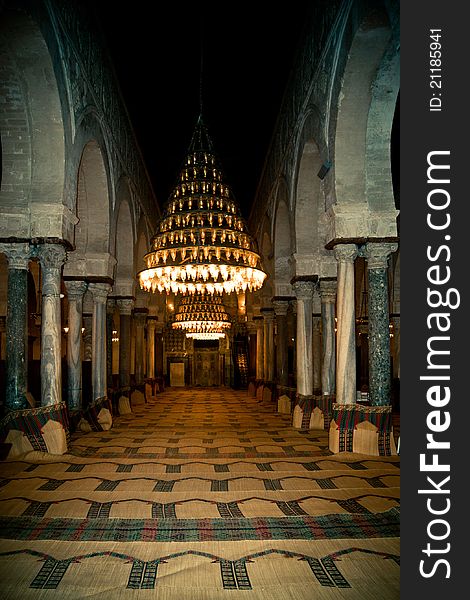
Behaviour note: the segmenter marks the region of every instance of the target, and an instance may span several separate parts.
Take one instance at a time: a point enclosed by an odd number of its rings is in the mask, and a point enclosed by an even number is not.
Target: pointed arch
[[[274,224],[274,269],[275,291],[275,296],[289,296],[291,288],[290,282],[294,274],[293,269],[293,247],[291,219],[288,206],[288,193],[286,181],[281,180],[277,191]]]
[[[134,248],[135,244],[134,227],[131,211],[131,195],[127,179],[122,177],[118,185],[116,194],[117,202],[117,213],[115,233],[115,249],[114,254],[116,258],[115,281],[114,287],[115,293],[122,295],[134,295],[135,283],[134,258]]]

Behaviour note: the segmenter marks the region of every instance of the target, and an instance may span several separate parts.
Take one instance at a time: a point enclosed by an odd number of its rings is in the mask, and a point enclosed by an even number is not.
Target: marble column
[[[314,398],[313,393],[313,333],[312,328],[313,296],[316,284],[316,276],[306,276],[301,279],[296,277],[292,281],[292,288],[297,299],[296,306],[297,327],[296,334],[296,377],[297,387],[296,404],[293,411],[292,426],[296,428],[309,429]]]
[[[312,348],[312,321],[313,295],[315,287],[314,280],[293,280],[293,290],[297,300],[297,316],[296,349],[297,391],[298,394],[311,396],[313,392],[313,371]]]
[[[56,244],[41,244],[37,251],[40,261],[42,273],[42,303],[41,326],[41,405],[45,406],[59,403],[62,399],[61,388],[62,379],[61,366],[61,314],[60,293],[61,273],[62,267],[66,259],[66,252],[63,246]]]
[[[336,402],[342,404],[354,404],[356,400],[356,359],[355,336],[355,294],[354,271],[354,262],[357,255],[357,248],[355,244],[340,244],[334,247],[334,256],[338,262],[337,273],[337,344],[336,367]]]
[[[393,336],[392,340],[393,356],[393,377],[399,380],[400,376],[400,317],[396,315],[391,317],[391,321],[393,326],[391,332]]]
[[[87,288],[86,282],[77,280],[68,280],[64,282],[67,293],[68,305],[68,315],[67,356],[68,379],[67,402],[70,412],[82,409],[82,367],[81,354],[82,332],[81,334],[82,322],[83,296]]]
[[[130,387],[131,359],[131,317],[134,301],[132,296],[127,298],[121,298],[117,300],[117,305],[120,313],[119,350],[119,384],[122,391],[128,392]]]
[[[7,312],[6,319],[6,388],[5,411],[13,411],[30,407],[25,395],[27,391],[27,375],[28,327],[27,304],[28,295],[27,288],[29,260],[31,256],[31,249],[28,243],[11,243],[7,244],[0,244],[0,251],[6,255],[8,262]]]
[[[322,327],[322,362],[321,387],[323,395],[331,395],[335,393],[335,372],[336,350],[335,323],[335,309],[337,282],[336,280],[321,280],[319,288],[321,303]]]
[[[391,404],[391,379],[389,314],[388,283],[387,267],[389,255],[397,250],[397,244],[387,243],[367,243],[366,247],[365,256],[367,260],[369,297],[368,302],[369,332],[369,396],[371,405],[386,405]]]
[[[92,386],[93,400],[107,396],[107,383],[106,378],[107,372],[106,349],[106,340],[107,336],[106,327],[106,309],[107,297],[111,289],[110,285],[106,283],[90,283],[89,288],[93,298],[92,348]]]
[[[4,333],[6,339],[6,316],[0,316],[0,359],[1,361],[2,357],[5,353],[4,351],[6,347],[6,344],[3,339]]]
[[[162,323],[156,323],[156,339],[155,362],[155,369],[156,377],[163,377],[164,373],[164,356],[163,331],[164,327]]]
[[[271,308],[262,308],[261,311],[263,315],[263,330],[264,350],[263,354],[264,364],[263,371],[264,369],[264,379],[267,381],[272,381],[274,374],[274,310]]]
[[[356,386],[358,390],[364,391],[364,387],[368,389],[369,383],[369,366],[368,362],[369,358],[369,344],[368,335],[369,331],[367,322],[359,320],[356,324],[356,333],[357,337],[356,348],[356,353],[359,354],[359,358],[358,362],[360,366],[359,370],[356,375],[358,379]]]
[[[83,313],[83,318],[82,316],[84,330],[83,337],[83,346],[84,344],[83,353],[83,360],[91,362],[92,360],[92,330],[93,314],[87,313]]]
[[[87,291],[84,296],[83,303],[83,310],[82,319],[84,331],[83,334],[83,361],[90,362],[92,361],[92,333],[93,311],[93,302],[91,292]]]
[[[264,366],[263,353],[264,349],[263,330],[263,317],[253,317],[253,322],[255,322],[257,329],[256,336],[256,380],[264,380]]]
[[[106,308],[106,371],[107,387],[112,388],[113,377],[112,379],[113,371],[113,338],[114,322],[115,300],[108,298]]]
[[[282,386],[288,386],[288,342],[287,319],[287,313],[289,305],[289,299],[283,299],[274,297],[273,301],[273,305],[275,313],[277,330],[276,339],[276,379],[278,384]]]
[[[313,315],[312,320],[312,340],[313,362],[313,389],[314,393],[320,393],[321,387],[322,356],[321,327],[321,317],[317,315]]]
[[[138,308],[134,310],[135,336],[135,378],[137,386],[144,383],[144,371],[145,367],[144,362],[144,331],[148,310],[145,308]]]
[[[151,316],[147,318],[147,340],[148,362],[148,372],[147,374],[150,379],[154,379],[156,375],[155,372],[155,336],[157,320],[157,317]]]

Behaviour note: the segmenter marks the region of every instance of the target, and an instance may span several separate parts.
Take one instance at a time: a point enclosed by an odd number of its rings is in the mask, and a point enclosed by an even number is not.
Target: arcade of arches
[[[0,196],[0,361],[2,440],[3,465],[52,464],[57,457],[73,456],[79,436],[111,434],[121,418],[130,428],[136,415],[147,424],[145,408],[155,408],[163,421],[173,413],[172,429],[192,424],[171,411],[213,398],[218,407],[225,392],[234,415],[246,404],[253,428],[259,421],[294,436],[288,451],[295,457],[308,456],[311,433],[321,431],[318,455],[360,462],[386,502],[386,510],[396,510],[398,484],[389,482],[396,476],[399,423],[400,339],[399,179],[397,169],[399,102],[399,2],[340,0],[323,4],[307,31],[287,88],[247,224],[256,242],[268,277],[259,292],[223,295],[233,323],[230,334],[216,342],[190,340],[170,326],[180,299],[175,295],[143,292],[136,281],[163,208],[156,199],[104,50],[90,33],[79,3],[4,1],[1,10],[0,120],[2,173]],[[332,598],[340,597],[342,581],[357,587],[357,599],[364,590],[351,573],[334,574],[332,551],[325,542],[315,559],[305,548],[295,550],[311,567],[319,587],[331,584]],[[222,589],[253,589],[270,579],[250,565],[251,581],[234,546],[230,551],[208,551],[220,562]],[[16,490],[10,498],[6,484],[0,502],[1,521],[29,515],[38,520],[46,492]],[[280,511],[283,518],[307,519],[330,512],[313,511],[293,497],[282,503],[283,478],[262,480]],[[363,504],[341,489],[338,502],[368,518],[384,511],[378,500]],[[393,531],[383,545],[368,549],[371,570],[379,556],[399,559]],[[394,572],[379,582],[382,598],[397,598],[398,575]],[[59,572],[69,554],[41,549],[43,559]],[[178,442],[167,451],[167,473],[184,473],[184,467],[169,468],[178,452]],[[234,498],[224,505],[232,516],[259,517],[264,513],[241,513]],[[23,548],[11,533],[9,543],[2,543],[1,556]],[[67,469],[78,473],[93,452],[88,449]],[[178,518],[185,512],[166,503],[161,517]],[[270,451],[258,449],[258,459],[244,457],[260,470]],[[317,489],[334,497],[331,473]],[[228,484],[217,475],[210,488],[222,495]],[[48,478],[50,491],[65,474],[57,468]],[[28,412],[44,430],[41,434],[27,429]],[[150,562],[135,558],[131,573],[139,571],[140,560],[150,574]],[[179,587],[179,598],[224,598],[220,595],[184,595]],[[13,481],[19,474],[7,466],[2,481]],[[348,545],[343,538],[338,551],[364,544],[364,539]],[[155,489],[165,493],[165,480],[161,476]],[[262,551],[253,542],[250,556]],[[131,448],[124,459],[139,457]],[[39,585],[28,565],[26,574]],[[323,467],[311,466],[308,477]],[[282,548],[278,540],[268,547]],[[138,586],[145,587],[142,573]],[[3,498],[10,508],[2,510]]]

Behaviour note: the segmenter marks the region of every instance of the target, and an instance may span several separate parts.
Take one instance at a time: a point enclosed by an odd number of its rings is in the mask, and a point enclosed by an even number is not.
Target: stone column
[[[387,268],[389,255],[397,250],[397,244],[387,243],[367,243],[365,255],[367,260],[369,292],[368,310],[369,324],[369,397],[372,405],[386,405],[391,404],[390,345],[388,285]]]
[[[42,273],[42,303],[41,326],[41,405],[45,406],[60,403],[62,398],[61,389],[62,376],[61,369],[61,316],[60,293],[61,271],[66,258],[66,252],[63,246],[56,244],[41,244],[38,248],[38,255],[40,260]]]
[[[293,427],[309,428],[311,414],[313,407],[313,348],[312,329],[313,295],[315,288],[316,276],[306,276],[301,279],[297,277],[292,280],[292,287],[297,300],[296,305],[297,320],[296,343],[296,367],[297,397],[293,417]]]
[[[0,316],[0,359],[1,361],[3,355],[4,355],[6,347],[6,343],[4,343],[3,339],[3,335],[4,333],[6,337],[6,316]]]
[[[122,298],[117,300],[117,304],[120,314],[119,350],[119,384],[122,391],[128,392],[130,387],[131,357],[131,316],[134,303],[134,297]]]
[[[156,323],[156,340],[155,363],[155,371],[157,377],[163,377],[164,373],[164,358],[163,337],[163,333],[164,325],[161,323]]]
[[[313,297],[315,282],[312,280],[297,280],[293,280],[293,290],[297,299],[297,320],[296,343],[296,357],[297,361],[296,365],[297,375],[297,393],[304,395],[312,395],[313,389],[313,371],[312,348],[312,319]]]
[[[114,321],[115,299],[108,299],[106,309],[106,371],[107,387],[112,389],[112,385],[113,363],[113,349],[112,344],[114,325]]]
[[[400,378],[400,317],[395,315],[391,317],[391,321],[393,326],[392,332],[393,336],[392,340],[393,354],[394,359],[393,370],[393,378]]]
[[[273,301],[273,305],[275,313],[277,329],[276,342],[276,379],[279,385],[284,386],[288,386],[288,343],[287,320],[287,313],[289,305],[289,298],[274,297]]]
[[[111,285],[104,283],[90,283],[89,286],[93,299],[92,349],[92,380],[93,400],[103,397],[107,395],[107,384],[106,377],[107,373],[106,354],[106,309],[107,297],[111,289]]]
[[[360,368],[356,375],[357,379],[356,384],[357,389],[362,391],[365,385],[368,389],[369,381],[369,366],[368,362],[369,358],[368,335],[368,322],[359,319],[356,324],[356,334],[357,338],[356,347],[356,353],[359,354],[359,360]]]
[[[64,282],[67,293],[68,305],[68,324],[69,330],[67,336],[67,357],[68,379],[67,404],[70,411],[80,410],[82,407],[82,371],[81,350],[82,332],[81,334],[82,322],[83,296],[87,288],[86,281],[68,280]]]
[[[321,280],[319,289],[321,302],[322,328],[322,361],[321,386],[323,395],[331,395],[335,393],[335,371],[336,349],[335,326],[335,309],[337,282],[336,280]]]
[[[322,350],[321,331],[321,317],[314,314],[312,318],[312,340],[313,362],[313,390],[315,394],[320,393],[321,387]]]
[[[264,380],[264,366],[263,353],[264,349],[263,330],[263,317],[253,317],[253,320],[256,324],[257,329],[256,348],[256,380]]]
[[[155,336],[157,320],[157,317],[151,316],[147,318],[147,340],[148,362],[148,372],[147,374],[150,379],[154,379],[156,375],[155,372]]]
[[[264,379],[267,381],[272,381],[274,372],[274,312],[272,308],[262,308],[261,311],[263,315],[263,326],[264,352],[263,356],[264,360]]]
[[[90,362],[92,361],[92,329],[93,315],[88,313],[83,313],[83,326],[85,330],[83,334],[83,342],[84,346],[83,351],[83,360]]]
[[[83,361],[90,362],[92,361],[92,332],[93,310],[93,302],[91,292],[87,291],[84,296],[83,303],[83,311],[82,318],[84,330],[83,335]]]
[[[134,310],[135,334],[135,375],[136,385],[143,384],[144,380],[144,329],[148,312],[148,309],[144,308],[138,308]]]
[[[6,388],[5,411],[13,411],[30,407],[25,395],[27,391],[27,373],[28,329],[27,303],[28,295],[27,291],[28,267],[31,254],[31,249],[28,243],[9,244],[0,244],[0,252],[4,253],[8,260],[8,276],[6,330]]]
[[[356,361],[355,338],[355,295],[354,272],[354,261],[357,256],[357,248],[355,244],[340,244],[334,247],[334,256],[338,262],[337,281],[337,345],[336,368],[336,399],[339,404],[354,404],[356,400]]]

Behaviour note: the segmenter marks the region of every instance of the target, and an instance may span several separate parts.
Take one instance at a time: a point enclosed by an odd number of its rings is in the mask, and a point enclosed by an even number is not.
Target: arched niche
[[[143,257],[149,252],[149,240],[143,220],[141,220],[139,224],[137,242],[133,259],[134,269],[135,276],[141,270],[147,268]],[[156,301],[158,304],[158,298],[166,296],[156,292],[156,293],[144,291],[137,282],[135,287],[136,305],[147,308],[150,303],[154,304]]]
[[[131,213],[131,196],[127,180],[123,179],[119,183],[117,193],[117,213],[115,235],[115,249],[114,253],[116,260],[114,293],[118,295],[134,295],[135,287],[134,254],[134,248],[135,244],[133,220]]]
[[[300,150],[296,183],[295,188],[295,204],[294,208],[295,226],[295,247],[296,275],[310,275],[318,272],[317,256],[320,248],[325,243],[320,239],[318,226],[320,211],[323,211],[321,181],[318,176],[322,163],[318,147],[313,139],[307,139]]]
[[[277,201],[274,224],[274,284],[276,296],[286,296],[290,295],[291,289],[290,282],[294,274],[293,269],[291,220],[288,205],[287,186],[283,181],[278,188]]]
[[[101,147],[96,140],[90,140],[84,145],[78,169],[77,182],[76,213],[79,222],[75,225],[74,240],[74,251],[69,254],[67,262],[64,267],[64,276],[99,277],[114,278],[115,257],[110,254],[110,224],[111,220],[110,195],[106,165]]]
[[[263,285],[259,292],[262,299],[261,304],[266,306],[270,304],[271,299],[274,294],[274,260],[273,247],[269,231],[269,225],[266,219],[263,224],[261,236],[260,251],[263,267],[267,275]]]
[[[100,147],[95,141],[90,141],[84,148],[79,168],[77,191],[77,214],[79,221],[75,229],[75,247],[78,252],[85,254],[98,254],[108,252],[109,248],[109,197],[106,171]]]
[[[63,201],[65,162],[65,135],[58,87],[49,50],[37,23],[23,12],[3,7],[0,22],[0,54],[2,58],[2,76],[0,80],[0,95],[2,99],[2,109],[0,113],[0,130],[2,134],[2,176],[0,194],[0,237],[65,237],[59,208]],[[58,214],[58,219],[51,219],[51,211]]]

